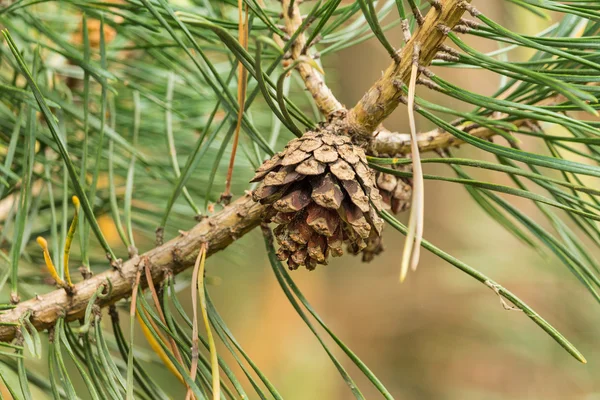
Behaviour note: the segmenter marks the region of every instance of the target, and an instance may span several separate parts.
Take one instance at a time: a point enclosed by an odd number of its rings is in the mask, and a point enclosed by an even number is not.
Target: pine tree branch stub
[[[208,245],[207,257],[227,247],[234,241],[260,224],[262,214],[266,207],[253,201],[247,194],[212,216],[204,219],[184,235],[180,235],[164,244],[123,263],[119,270],[110,270],[94,276],[75,285],[72,295],[68,295],[62,288],[18,304],[15,308],[0,314],[0,341],[8,342],[15,338],[18,327],[2,324],[18,322],[20,317],[29,311],[31,315],[30,320],[36,329],[41,330],[51,328],[59,317],[65,316],[66,321],[73,321],[83,317],[87,304],[98,288],[110,282],[112,289],[106,297],[98,300],[96,304],[103,308],[131,295],[136,275],[140,267],[144,267],[144,263],[149,266],[154,284],[162,282],[166,272],[177,274],[194,265],[195,260],[203,242]],[[149,284],[143,278],[140,283],[144,289]]]
[[[378,128],[374,134],[374,138],[371,143],[370,154],[378,155],[382,154],[387,155],[392,157],[404,155],[411,153],[410,142],[410,135],[407,133],[393,132],[383,128]],[[424,152],[442,150],[457,146],[464,144],[464,142],[442,128],[437,128],[426,132],[422,132],[417,135],[417,141],[420,152]],[[486,139],[498,134],[498,133],[484,126],[479,126],[467,132],[471,135],[482,139]],[[532,121],[528,119],[523,119],[512,122],[516,127],[520,127]]]
[[[322,75],[317,71],[307,62],[303,62],[298,64],[296,68],[305,84],[306,88],[311,94],[319,110],[326,116],[345,108],[337,99],[326,84]],[[282,7],[286,30],[287,34],[291,36],[300,28],[303,22],[298,5],[299,1],[282,0]],[[306,35],[302,32],[297,37],[290,49],[290,55],[293,60],[298,60],[302,56],[312,58],[306,42]]]
[[[383,121],[395,110],[404,94],[403,86],[409,81],[415,44],[419,44],[421,48],[419,60],[419,66],[428,67],[446,38],[447,32],[460,22],[462,16],[466,10],[465,6],[471,0],[447,0],[441,5],[441,9],[432,7],[425,17],[423,22],[417,29],[409,41],[401,50],[399,63],[393,62],[383,74],[350,111],[347,116],[348,128],[353,135],[361,137],[370,137]]]
[[[382,154],[387,155],[392,157],[405,155],[411,153],[410,140],[410,134],[390,131],[382,126],[379,126],[374,133],[369,150],[370,154],[378,155]],[[443,150],[463,144],[464,142],[442,128],[436,128],[426,132],[421,132],[417,134],[417,141],[420,152]],[[497,132],[487,127],[469,124],[470,129],[467,131],[467,126],[457,124],[456,128],[460,129],[466,133],[482,139],[487,139],[498,134]],[[565,101],[564,96],[559,94],[546,98],[535,105],[539,106],[547,106],[560,104]],[[537,123],[535,119],[522,118],[511,122],[517,128]],[[495,113],[489,118],[500,121],[509,115],[500,113]],[[588,83],[588,85],[595,85],[595,83]]]

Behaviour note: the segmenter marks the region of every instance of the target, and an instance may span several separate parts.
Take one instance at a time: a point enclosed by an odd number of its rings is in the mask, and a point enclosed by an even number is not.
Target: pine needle
[[[64,272],[65,278],[69,287],[73,286],[70,275],[69,266],[69,260],[70,250],[72,242],[77,226],[78,226],[80,202],[78,196],[72,196],[72,201],[75,208],[74,217],[69,228],[66,238],[65,242],[64,251]]]
[[[181,375],[166,353],[153,335],[149,328],[144,322],[138,313],[136,313],[137,320],[140,324],[143,333],[145,337],[153,351],[157,354],[163,363],[167,368],[177,379],[183,383],[185,382]],[[159,332],[156,327],[154,327],[157,333],[161,336]],[[150,320],[150,316],[146,313],[146,317]],[[130,351],[134,351],[132,347]]]
[[[424,181],[418,145],[414,111],[414,103],[418,70],[419,64],[418,64],[420,48],[418,44],[415,44],[413,56],[413,61],[408,91],[408,101],[407,101],[410,130],[413,173],[413,184],[412,205],[409,220],[408,230],[403,251],[400,278],[400,282],[404,281],[408,272],[409,265],[413,271],[417,268],[420,257],[420,248],[423,235],[424,215]]]
[[[195,380],[196,378],[199,354],[198,313],[197,314],[198,286],[196,283],[198,279],[198,272],[200,265],[200,259],[204,257],[204,244],[203,244],[196,260],[192,276],[191,294],[192,306],[192,346],[191,357],[190,376],[191,380]],[[185,399],[189,400],[193,398],[192,389],[188,388]]]
[[[236,126],[234,134],[232,149],[226,180],[226,185],[225,190],[221,197],[221,201],[228,203],[232,197],[231,192],[231,185],[236,154],[239,141],[239,136],[242,122],[245,110],[245,102],[247,87],[247,71],[240,61],[238,64],[238,85],[237,98],[239,106]],[[242,47],[247,50],[248,46],[248,17],[249,15],[247,7],[244,14],[243,7],[243,0],[238,0],[238,12],[239,16],[238,29],[239,42]]]
[[[53,278],[57,285],[65,289],[68,293],[72,294],[73,288],[69,270],[69,260],[71,244],[78,224],[79,216],[79,210],[80,202],[78,196],[72,196],[72,201],[75,207],[74,217],[71,223],[66,237],[63,251],[64,257],[64,274],[66,281],[61,278],[54,264],[50,255],[47,240],[39,235],[36,240],[38,244],[42,249],[45,263],[48,270],[52,278]]]
[[[156,309],[162,323],[166,326],[167,324],[165,316],[160,303],[156,289],[154,285],[152,276],[150,268],[148,262],[144,263],[145,275]],[[174,339],[169,334],[168,341],[164,339],[164,342],[169,344],[169,347],[174,355],[177,361],[182,365],[184,365],[183,359]],[[160,335],[160,332],[157,326],[154,325],[153,321],[149,319],[150,323],[151,323],[158,334]],[[186,383],[186,386],[190,387]]]
[[[133,287],[130,308],[130,321],[129,344],[129,350],[127,362],[127,381],[126,400],[133,400],[133,371],[134,353],[133,355],[134,337],[135,325],[133,319],[136,314],[136,307],[139,284],[141,276],[141,270],[138,269]],[[143,327],[143,324],[138,315],[138,320]],[[144,331],[144,335],[146,335],[146,331]]]
[[[48,270],[51,276],[58,286],[62,287],[66,287],[66,284],[63,279],[59,276],[49,253],[48,246],[46,239],[40,236],[38,236],[36,240],[38,244],[42,249],[45,263]]]
[[[221,391],[220,386],[220,377],[217,351],[208,316],[205,289],[204,277],[206,253],[206,244],[202,244],[201,248],[195,263],[192,278],[192,292],[193,322],[193,338],[191,378],[195,379],[198,360],[198,331],[197,304],[198,298],[200,301],[200,307],[208,341],[210,354],[211,366],[213,400],[219,400]],[[189,390],[186,399],[190,398],[191,392]]]

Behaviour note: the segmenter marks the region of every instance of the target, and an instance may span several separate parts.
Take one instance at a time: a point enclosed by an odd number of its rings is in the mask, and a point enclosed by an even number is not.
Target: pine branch
[[[447,35],[460,21],[465,11],[465,4],[470,4],[470,0],[450,0],[443,2],[436,2],[437,7],[432,7],[425,17],[423,22],[415,32],[411,39],[402,49],[398,58],[389,66],[380,79],[376,81],[361,99],[348,113],[347,122],[350,131],[355,135],[370,138],[372,134],[379,126],[396,108],[403,98],[405,85],[409,82],[412,63],[412,56],[415,51],[415,46],[420,47],[420,56],[417,64],[423,68],[429,66]]]
[[[393,157],[406,155],[411,153],[410,142],[410,134],[390,131],[381,125],[374,133],[374,137],[371,143],[370,153],[376,155],[380,155],[384,154]],[[440,127],[426,132],[422,132],[417,135],[417,139],[420,152],[434,151],[441,150],[462,145],[464,142],[442,128]],[[485,126],[481,126],[475,123],[457,125],[460,130],[472,136],[483,139],[487,139],[499,133]],[[557,95],[549,97],[535,104],[538,106],[549,106],[559,104],[565,101],[565,97],[557,93]],[[523,118],[510,122],[517,128],[537,123],[536,119],[530,118]],[[502,113],[494,113],[489,119],[500,121],[508,116]],[[587,85],[596,85],[594,82]]]
[[[326,116],[332,113],[345,108],[336,98],[332,92],[326,84],[322,75],[312,67],[310,62],[301,62],[296,68],[304,82],[307,89],[311,94],[319,110]],[[291,36],[300,28],[303,22],[298,5],[299,1],[283,0],[282,5],[283,14],[287,33]],[[306,42],[306,38],[304,33],[300,33],[292,45],[290,53],[293,60],[299,60],[303,55],[309,61],[313,60],[309,50],[311,44]]]
[[[162,282],[168,274],[177,274],[193,266],[202,244],[206,243],[208,247],[207,257],[224,249],[234,241],[259,225],[265,207],[252,201],[249,195],[245,195],[221,211],[203,220],[192,229],[162,245],[123,263],[118,270],[113,269],[92,277],[73,286],[73,295],[68,295],[64,289],[58,289],[52,292],[18,304],[15,308],[0,315],[0,341],[5,342],[11,341],[15,337],[18,327],[6,323],[17,323],[25,313],[31,313],[30,321],[36,329],[41,330],[51,328],[60,316],[64,316],[68,322],[83,317],[88,303],[99,287],[104,285],[108,294],[103,298],[98,298],[96,304],[100,307],[105,307],[131,295],[138,270],[148,265],[155,285]],[[139,284],[144,288],[149,285],[143,278]]]
[[[393,157],[405,155],[411,153],[410,144],[410,134],[390,131],[383,127],[374,132],[374,138],[371,144],[370,154],[384,154]],[[464,144],[464,142],[442,128],[437,128],[426,132],[422,132],[417,135],[417,140],[420,152],[435,151],[457,146]],[[475,124],[461,127],[464,132],[477,137],[484,139],[494,136],[498,133],[486,127]],[[534,120],[521,119],[512,123],[518,128]]]
[[[65,315],[67,322],[81,318],[89,301],[101,285],[111,286],[110,292],[104,297],[97,299],[97,306],[105,307],[131,295],[138,269],[149,263],[154,283],[160,283],[168,273],[176,274],[192,266],[202,243],[208,243],[208,256],[225,248],[235,240],[259,225],[264,206],[257,204],[247,194],[211,217],[205,219],[188,232],[138,257],[123,263],[119,270],[110,270],[86,280],[74,286],[74,294],[70,296],[62,289],[19,304],[15,308],[0,315],[0,341],[9,341],[14,338],[18,327],[6,324],[17,323],[22,315],[30,311],[32,325],[39,330],[52,327],[59,316]],[[423,23],[400,54],[400,63],[394,62],[354,108],[348,113],[346,122],[354,133],[370,136],[375,129],[396,107],[403,92],[402,86],[394,83],[407,81],[410,75],[411,57],[415,44],[421,44],[420,66],[428,66],[450,28],[459,22],[464,10],[463,1],[449,0],[440,11],[433,7]],[[298,70],[322,112],[327,115],[332,112],[343,108],[335,98],[322,79],[308,63],[299,63]],[[293,33],[302,22],[297,6],[288,0],[283,1],[287,32]],[[293,57],[298,58],[305,52],[306,40],[300,35],[292,47]],[[147,287],[147,281],[141,281],[142,287]]]

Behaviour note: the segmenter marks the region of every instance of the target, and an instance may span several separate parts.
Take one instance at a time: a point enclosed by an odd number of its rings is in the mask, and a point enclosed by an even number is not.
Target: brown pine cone
[[[358,253],[367,247],[367,239],[380,236],[384,221],[376,213],[381,207],[381,197],[375,183],[375,174],[367,165],[365,154],[361,148],[352,144],[349,137],[320,131],[307,133],[301,137],[290,141],[283,151],[275,155],[260,166],[252,182],[261,181],[260,185],[253,193],[254,200],[270,206],[264,219],[277,223],[274,233],[279,245],[278,256],[281,261],[287,260],[290,270],[303,266],[312,271],[319,264],[326,264],[330,253],[334,257],[343,255],[343,243]]]
[[[412,179],[408,178],[402,178],[381,172],[377,172],[376,177],[376,183],[382,197],[384,210],[390,210],[395,214],[406,210],[410,207],[412,195]],[[404,171],[411,171],[411,164],[406,164],[404,165],[392,165],[391,168]]]
[[[410,206],[412,194],[412,180],[408,178],[403,178],[377,171],[376,174],[376,183],[379,191],[382,197],[382,205],[384,210],[390,210],[395,214],[407,210]],[[359,250],[356,246],[348,245],[348,252],[355,255],[362,254],[362,262],[370,262],[378,255],[384,251],[383,241],[382,237],[373,235],[366,240],[366,247]],[[411,170],[411,164],[404,165],[392,165],[391,168],[408,171]]]

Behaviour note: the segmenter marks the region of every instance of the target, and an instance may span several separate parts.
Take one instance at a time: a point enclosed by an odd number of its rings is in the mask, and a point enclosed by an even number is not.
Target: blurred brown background
[[[524,246],[480,210],[460,185],[428,181],[426,185],[426,215],[425,238],[496,280],[520,297],[569,338],[587,357],[588,365],[579,364],[544,332],[519,311],[506,311],[493,291],[429,253],[424,253],[418,270],[400,286],[398,279],[403,236],[386,229],[386,252],[370,264],[362,264],[359,259],[346,256],[312,272],[298,271],[292,275],[321,316],[346,344],[352,348],[383,382],[397,399],[600,399],[600,380],[598,376],[600,357],[600,308],[570,273],[551,257],[543,257]],[[255,232],[227,249],[233,254],[222,254],[208,260],[209,273],[223,278],[221,284],[210,289],[218,306],[242,345],[279,388],[286,399],[351,399],[352,395],[318,342],[288,303],[269,268],[259,233]],[[390,61],[379,43],[370,41],[323,60],[334,92],[348,106],[354,104]],[[503,0],[473,1],[486,15],[521,33],[535,33],[552,23],[531,15]],[[481,93],[490,94],[498,87],[499,77],[484,72],[458,69],[436,70],[460,86]],[[336,352],[369,399],[381,397],[340,350]],[[405,109],[399,108],[385,125],[390,129],[408,131]],[[495,50],[496,43],[471,38],[471,43],[484,52]],[[532,203],[508,198],[522,210],[539,218]],[[430,165],[425,166],[427,172],[451,174],[448,170]],[[401,35],[399,29],[386,34],[398,46]],[[457,154],[464,156],[482,156],[472,149],[462,148]],[[466,108],[461,104],[432,97],[448,106]],[[431,126],[421,120],[419,130],[427,130]],[[529,56],[523,52],[510,55],[515,59]],[[431,98],[424,88],[418,88],[418,94]],[[481,177],[502,181],[490,174]]]

